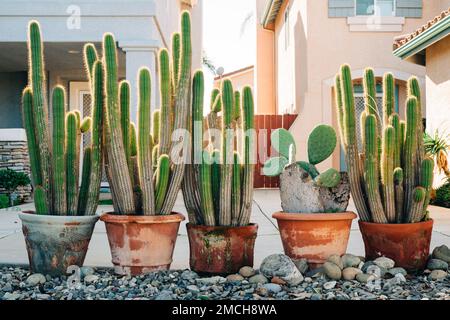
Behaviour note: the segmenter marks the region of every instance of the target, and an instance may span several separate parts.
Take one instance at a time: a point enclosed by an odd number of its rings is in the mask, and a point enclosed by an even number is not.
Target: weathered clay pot
[[[32,212],[24,212],[19,214],[22,224],[22,228],[26,244],[31,272],[34,273],[48,274],[54,276],[65,275],[68,266],[73,265],[82,266],[86,255],[95,224],[99,218],[98,216],[59,216],[37,215]]]
[[[337,213],[319,213],[315,214],[278,212],[272,215],[277,220],[284,249],[286,255],[295,260],[305,258],[312,267],[317,267],[324,263],[328,257],[334,254],[344,255],[346,252],[352,220],[356,218],[356,214],[351,212]]]
[[[129,216],[109,214],[102,215],[100,219],[105,222],[107,234],[110,246],[114,268],[115,272],[120,275],[138,275],[160,270],[168,270],[172,262],[172,258],[180,223],[186,218],[178,213],[174,213],[166,216]]]
[[[411,272],[422,270],[426,267],[427,261],[429,257],[430,247],[433,225],[433,219],[425,222],[406,224],[380,224],[364,222],[359,221],[359,224],[365,246],[366,258],[372,260],[382,256],[388,257],[395,261],[397,267],[402,267]]]
[[[193,271],[203,274],[230,274],[238,272],[241,267],[246,266],[253,266],[254,252],[254,246],[257,234],[258,224],[251,224],[247,226],[237,227],[223,227],[221,226],[211,227],[199,225],[195,225],[188,223],[187,230],[190,247],[190,266]]]

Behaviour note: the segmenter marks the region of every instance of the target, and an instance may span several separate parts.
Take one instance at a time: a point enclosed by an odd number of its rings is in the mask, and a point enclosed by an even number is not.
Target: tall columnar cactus
[[[66,161],[67,199],[67,211],[68,215],[77,215],[78,193],[78,178],[76,168],[78,166],[77,159],[77,131],[79,130],[77,117],[75,113],[69,112],[66,118]]]
[[[361,135],[365,149],[361,155],[357,156],[356,138],[356,129],[354,121],[355,110],[353,92],[353,85],[349,66],[344,65],[341,69],[337,83],[341,85],[341,89],[337,88],[337,98],[342,97],[344,107],[337,105],[340,123],[343,127],[341,134],[345,146],[347,166],[349,170],[351,189],[361,220],[379,223],[412,223],[419,222],[426,218],[433,177],[433,161],[423,157],[422,131],[421,127],[420,92],[417,79],[413,78],[408,81],[408,96],[406,104],[406,121],[401,121],[398,114],[394,112],[395,101],[394,94],[394,76],[390,73],[385,74],[383,78],[383,119],[381,124],[378,115],[379,111],[376,104],[370,105],[374,94],[375,82],[372,69],[366,69],[364,77],[364,85],[366,101],[366,108],[365,113],[361,118],[361,125],[364,129]],[[381,148],[381,158],[378,152],[379,139],[378,131],[381,127],[383,134]],[[357,177],[355,173],[362,170],[364,174]],[[364,167],[360,165],[360,158],[364,159]]]
[[[159,54],[159,66],[160,68],[159,73],[160,95],[161,99],[160,120],[161,124],[159,128],[159,152],[162,154],[168,154],[170,150],[170,145],[171,139],[170,135],[171,131],[171,126],[166,124],[168,124],[171,122],[171,105],[172,101],[171,88],[171,76],[169,54],[167,49],[162,49]]]

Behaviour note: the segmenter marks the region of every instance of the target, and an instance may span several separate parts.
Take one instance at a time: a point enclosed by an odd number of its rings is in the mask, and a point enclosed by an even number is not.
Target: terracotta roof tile
[[[394,50],[398,49],[399,48],[407,43],[436,24],[437,23],[446,17],[450,15],[450,8],[441,13],[433,19],[429,21],[425,24],[420,27],[413,32],[409,34],[404,35],[394,38]]]

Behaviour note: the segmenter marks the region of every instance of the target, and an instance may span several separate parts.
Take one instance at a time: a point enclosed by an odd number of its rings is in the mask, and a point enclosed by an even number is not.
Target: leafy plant
[[[433,135],[428,133],[424,133],[424,144],[425,152],[428,156],[433,158],[438,169],[439,173],[444,172],[447,177],[450,177],[450,172],[448,164],[448,152],[450,148],[448,141],[450,141],[450,134],[446,133],[443,133],[438,130],[436,130]]]
[[[450,208],[450,181],[439,187],[435,192],[435,196],[433,200],[432,199],[431,204],[448,208]]]
[[[417,78],[413,77],[407,82],[408,96],[406,106],[406,122],[400,120],[393,107],[395,101],[394,90],[394,76],[390,73],[386,73],[383,78],[383,119],[379,116],[377,106],[375,102],[375,79],[373,70],[369,68],[364,71],[364,91],[366,103],[366,107],[362,114],[360,132],[364,147],[362,151],[358,150],[356,136],[357,132],[355,114],[355,105],[352,76],[348,65],[343,65],[336,77],[336,103],[340,128],[340,133],[346,155],[346,161],[348,169],[352,195],[359,214],[362,221],[368,221],[378,223],[413,223],[422,221],[426,217],[432,189],[434,160],[426,157],[423,139],[421,115],[421,102],[419,83]]]
[[[30,185],[30,179],[27,174],[23,172],[19,172],[9,169],[0,170],[0,188],[4,188],[6,190],[8,202],[9,205],[14,205],[13,201],[11,198],[11,194],[15,192],[18,187],[24,187]]]

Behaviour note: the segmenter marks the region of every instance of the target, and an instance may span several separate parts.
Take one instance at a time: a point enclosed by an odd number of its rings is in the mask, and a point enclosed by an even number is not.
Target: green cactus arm
[[[92,118],[90,117],[85,117],[81,123],[80,128],[81,133],[88,133],[90,131],[92,124]]]
[[[130,83],[125,80],[120,82],[119,87],[119,93],[120,115],[120,119],[122,132],[123,144],[125,149],[125,153],[127,164],[129,168],[132,166],[130,159],[131,158],[130,141],[130,135],[129,137],[130,129]]]
[[[333,168],[331,168],[326,171],[322,173],[314,179],[316,185],[320,187],[331,188],[333,188],[340,184],[341,179],[341,175],[339,171]]]
[[[200,202],[203,221],[206,226],[216,226],[216,218],[214,210],[213,190],[212,169],[212,160],[209,153],[206,150],[204,153],[204,160],[199,166],[199,182],[200,194],[201,202]]]
[[[381,175],[381,185],[383,197],[384,209],[385,214],[387,219],[389,223],[396,223],[395,193],[394,182],[394,153],[396,140],[395,137],[395,129],[389,125],[385,127],[382,140],[383,141],[381,161],[380,163]]]
[[[52,101],[53,117],[53,161],[52,165],[53,169],[54,203],[54,211],[55,215],[67,215],[66,180],[66,168],[65,137],[65,91],[63,87],[57,85],[53,91]]]
[[[77,215],[78,195],[78,182],[77,169],[76,169],[78,165],[77,160],[77,140],[78,122],[76,114],[73,112],[69,112],[66,117],[66,171],[67,205],[67,215],[72,216]]]
[[[243,87],[242,96],[242,125],[244,132],[242,139],[243,139],[243,166],[242,197],[242,205],[239,223],[240,226],[245,226],[249,224],[251,215],[253,195],[254,177],[254,169],[256,161],[255,148],[256,150],[256,134],[254,124],[254,103],[252,90],[249,86]]]
[[[80,163],[81,140],[82,136],[81,129],[81,114],[80,110],[76,110],[72,111],[74,113],[76,117],[76,128],[75,151],[75,164],[74,169],[76,182],[75,183],[78,188],[79,184],[80,170]]]
[[[338,122],[339,129],[339,133],[341,138],[341,143],[343,147],[345,144],[343,127],[344,129],[344,112],[342,92],[340,75],[338,73],[335,77],[334,98],[335,96],[336,111]]]
[[[363,181],[356,136],[356,127],[355,110],[353,86],[353,82],[349,65],[342,65],[340,71],[341,87],[343,106],[343,130],[345,145],[345,155],[347,164],[352,196],[354,200],[357,211],[362,221],[371,221],[370,213],[365,199],[365,195],[363,192]]]
[[[234,96],[233,86],[230,79],[225,79],[222,83],[222,104],[223,108],[222,121],[222,140],[221,149],[222,162],[221,175],[222,179],[221,183],[220,204],[220,215],[219,224],[222,226],[230,226],[232,221],[231,201],[232,181],[233,151],[234,146],[233,145],[234,136],[232,128],[232,120],[234,104],[233,102]]]
[[[153,179],[152,154],[151,137],[149,133],[151,129],[150,121],[151,81],[150,70],[147,68],[141,68],[139,72],[138,84],[139,90],[138,113],[138,150],[137,154],[140,186],[142,190],[142,195],[143,215],[155,215],[155,205]]]
[[[222,111],[222,97],[220,93],[216,98],[216,99],[213,105],[212,112],[217,114],[218,113]]]
[[[172,36],[172,53],[173,69],[173,73],[172,80],[173,78],[173,83],[172,85],[174,90],[174,94],[176,94],[176,92],[180,77],[181,64],[182,48],[182,41],[180,33],[174,33]]]
[[[87,197],[86,206],[84,214],[90,216],[95,215],[98,204],[100,188],[102,179],[103,144],[102,137],[103,133],[104,111],[104,98],[103,94],[104,88],[104,78],[103,65],[101,61],[96,61],[93,68],[92,102],[92,122],[91,145],[91,161],[90,180]]]
[[[26,133],[27,138],[28,152],[30,160],[31,173],[33,185],[36,186],[42,184],[42,175],[39,162],[39,152],[38,145],[35,128],[35,124],[33,107],[32,102],[32,91],[30,87],[26,87],[22,94],[22,110],[23,122]]]
[[[105,141],[107,153],[108,164],[112,174],[108,176],[112,179],[109,181],[116,197],[116,206],[119,214],[135,214],[136,209],[134,203],[132,182],[127,165],[125,147],[123,143],[123,136],[121,128],[121,124],[119,104],[117,53],[116,44],[114,36],[108,33],[104,35],[103,42],[104,63],[105,75],[105,92],[106,102]]]
[[[234,93],[234,101],[233,116],[233,120],[237,120],[240,118],[241,114],[241,94],[237,89]]]
[[[93,43],[86,43],[83,49],[84,64],[89,78],[90,83],[92,84],[94,76],[93,70],[95,62],[98,60],[98,56],[97,51]]]
[[[421,222],[424,216],[423,207],[424,209],[424,202],[426,198],[426,192],[425,188],[419,186],[413,189],[412,198],[412,202],[410,207],[411,209],[409,216],[409,219],[404,222],[411,223],[416,223]]]
[[[414,96],[407,99],[407,108],[406,115],[407,113],[406,132],[404,152],[404,175],[405,183],[404,181],[405,193],[405,208],[404,213],[408,215],[411,211],[413,192],[416,185],[416,175],[418,171],[416,167],[417,137],[417,121],[418,111],[417,100]]]
[[[155,194],[156,192],[155,201],[155,209],[157,215],[160,212],[165,198],[169,181],[170,169],[170,160],[168,155],[163,154],[159,157],[157,170],[156,175],[156,181]]]
[[[405,147],[406,129],[406,121],[402,120],[400,122],[400,147],[401,153],[400,160],[403,168],[404,164],[404,155]]]
[[[133,157],[137,156],[137,137],[136,128],[135,124],[131,122],[130,125],[130,153],[131,157]]]
[[[365,124],[367,116],[367,114],[366,110],[364,110],[361,112],[360,119],[360,133],[361,141],[365,142]]]
[[[295,153],[296,149],[296,146],[294,138],[291,133],[287,130],[283,128],[280,128],[273,131],[272,130],[271,137],[271,142],[274,149],[283,157],[287,159],[291,158],[290,157],[290,149],[292,145],[294,149],[293,151]]]
[[[40,184],[45,191],[47,199],[47,203],[50,213],[54,212],[52,206],[53,201],[52,197],[53,193],[51,186],[52,174],[51,160],[52,149],[51,151],[50,132],[48,122],[48,109],[46,87],[46,81],[43,52],[44,52],[39,23],[36,21],[30,21],[28,28],[28,41],[29,81],[29,85],[32,91],[33,109],[36,139],[39,155],[39,162],[41,174],[41,179]]]
[[[215,103],[216,105],[217,98],[220,94],[220,89],[218,88],[214,88],[211,93],[210,110],[211,111],[215,110],[214,109]]]
[[[78,204],[77,209],[77,216],[84,216],[86,213],[87,204],[89,191],[89,186],[91,182],[90,180],[92,167],[92,151],[91,147],[87,147],[84,151],[83,160],[83,164],[81,184],[79,192]]]
[[[35,187],[34,194],[34,200],[36,212],[36,214],[41,215],[49,215],[50,213],[47,201],[47,197],[45,189],[42,186],[38,185]]]
[[[160,141],[160,135],[159,137],[160,127],[160,110],[158,109],[153,111],[151,119],[152,119],[152,133],[153,143],[154,145],[158,145]]]
[[[170,150],[171,138],[171,106],[172,102],[171,87],[171,75],[169,54],[166,49],[161,49],[159,53],[159,65],[160,69],[159,74],[159,82],[161,102],[160,120],[159,133],[159,140],[160,150],[161,154],[168,154]],[[155,128],[152,129],[155,131]]]
[[[393,113],[390,117],[389,122],[389,124],[393,127],[395,132],[394,137],[395,142],[394,143],[394,157],[393,155],[394,163],[394,168],[400,167],[401,165],[401,149],[402,145],[401,140],[401,131],[400,118],[398,114],[397,113]]]
[[[190,107],[190,90],[192,58],[191,31],[190,12],[184,11],[181,16],[181,52],[179,78],[176,92],[175,107],[175,113],[174,130],[184,129],[188,128],[188,118]],[[163,207],[160,214],[166,215],[171,214],[174,205],[183,180],[185,167],[183,161],[177,161],[173,166],[172,176],[171,181]],[[171,146],[172,151],[176,150],[178,146]]]
[[[368,201],[372,214],[372,218],[375,223],[387,223],[388,221],[385,215],[381,199],[379,188],[379,174],[378,151],[378,142],[379,138],[377,132],[377,121],[374,115],[371,114],[367,116],[365,126],[365,135],[366,139],[365,144],[365,175],[366,189]]]
[[[268,159],[264,164],[262,170],[263,175],[267,176],[268,177],[274,177],[278,176],[283,172],[285,167],[289,164],[289,160],[282,156],[278,156],[280,157],[273,157]]]
[[[395,111],[395,82],[394,77],[392,73],[386,73],[383,77],[383,98],[382,102],[383,108],[383,122],[385,126],[390,124],[389,120],[391,116]]]
[[[404,181],[403,169],[399,167],[397,167],[394,171],[394,177],[395,199],[396,219],[396,223],[402,223],[403,221],[404,198],[403,180]]]
[[[378,113],[378,109],[376,103],[376,85],[374,73],[373,69],[367,67],[364,71],[363,81],[364,93],[365,105],[365,109],[367,114],[376,114]]]
[[[214,211],[216,224],[219,221],[220,203],[221,177],[221,156],[219,150],[214,150],[211,154],[211,183],[212,187],[211,188],[212,192]]]
[[[241,161],[238,152],[234,151],[234,158],[232,174],[232,192],[231,197],[232,217],[232,221],[231,226],[239,226],[239,222],[241,207],[241,176],[242,172],[241,167]]]
[[[310,133],[308,140],[308,156],[310,164],[316,165],[322,162],[332,155],[335,149],[337,144],[337,140],[336,133],[333,127],[326,125],[319,125]]]
[[[424,188],[426,192],[426,196],[424,202],[423,211],[423,215],[425,215],[430,201],[432,189],[433,188],[434,168],[434,163],[433,159],[429,158],[426,158],[422,160],[421,167],[421,173],[420,186]]]

